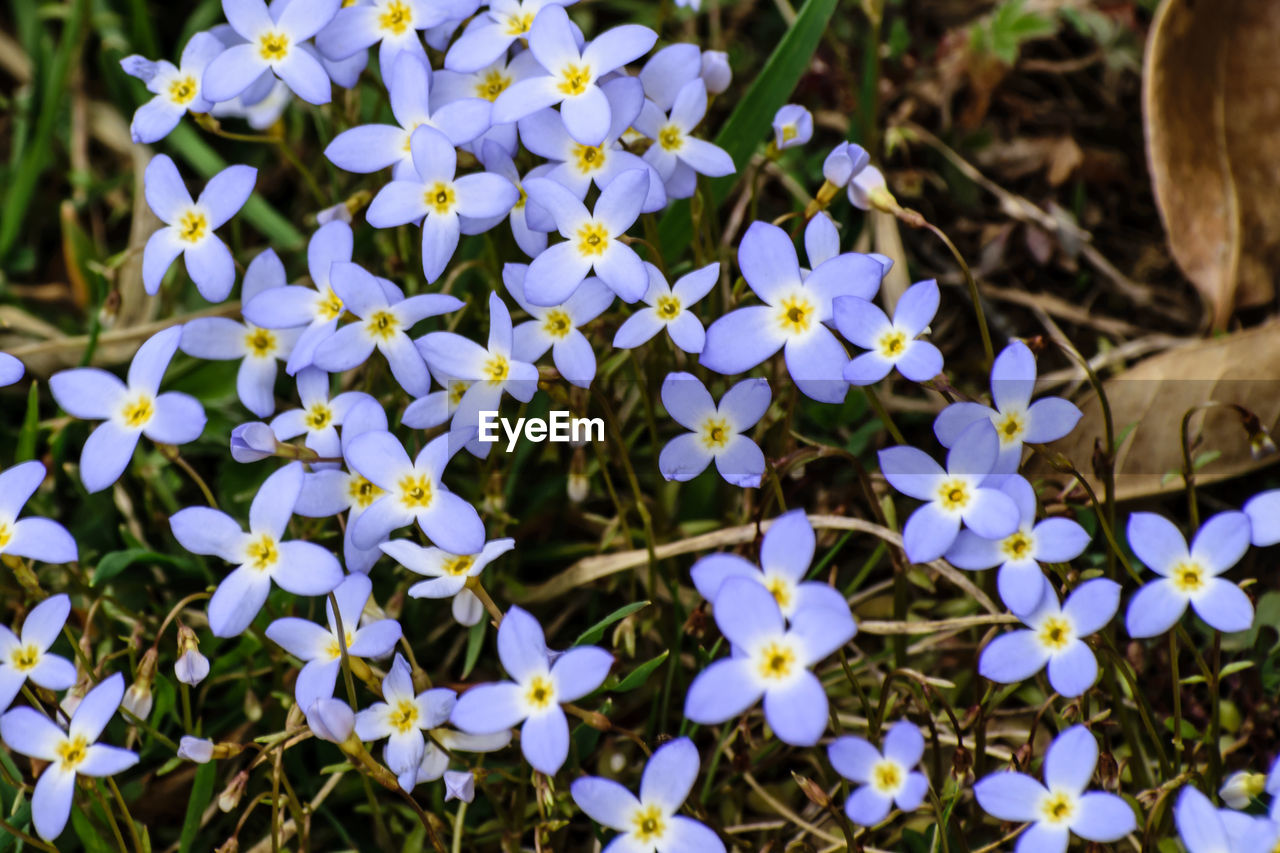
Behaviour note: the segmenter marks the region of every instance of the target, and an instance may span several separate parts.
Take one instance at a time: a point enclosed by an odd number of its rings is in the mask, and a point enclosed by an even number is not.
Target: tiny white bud
[[[727,53],[722,51],[709,50],[702,53],[701,70],[700,75],[704,82],[708,94],[713,95],[722,93],[727,89],[732,80],[732,72],[729,62]]]
[[[1227,778],[1220,789],[1219,793],[1222,799],[1230,808],[1239,810],[1247,808],[1252,799],[1260,795],[1265,788],[1266,776],[1262,774],[1245,771],[1237,771]]]
[[[330,698],[315,701],[306,712],[308,725],[316,736],[341,745],[351,736],[354,728],[354,714],[347,703],[337,699]]]
[[[207,658],[196,649],[189,649],[182,654],[175,664],[175,675],[179,681],[190,686],[195,686],[208,676],[210,669],[210,664]]]
[[[211,740],[198,738],[191,736],[182,736],[177,753],[178,757],[197,763],[202,764],[209,762],[213,758],[214,744]]]
[[[474,800],[475,779],[473,774],[469,771],[445,771],[443,776],[446,790],[445,802],[456,799],[469,803]]]

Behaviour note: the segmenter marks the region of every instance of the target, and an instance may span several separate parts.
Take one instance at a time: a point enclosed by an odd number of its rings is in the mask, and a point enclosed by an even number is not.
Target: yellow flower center
[[[516,187],[519,195],[516,203],[514,204],[513,209],[518,210],[523,209],[527,200],[527,194],[521,185],[517,183]]]
[[[778,321],[784,331],[793,334],[800,334],[808,331],[812,324],[816,311],[815,306],[804,296],[800,294],[794,294],[783,299],[778,315]]]
[[[331,423],[333,417],[331,408],[325,403],[315,403],[310,408],[304,418],[304,422],[309,430],[314,431],[323,429]]]
[[[178,237],[185,242],[195,244],[203,240],[208,231],[208,221],[206,216],[198,210],[189,209],[180,217],[178,225]]]
[[[279,555],[275,540],[269,534],[263,534],[258,541],[250,544],[246,549],[247,555],[246,564],[260,571],[267,570],[277,562]]]
[[[269,32],[261,36],[259,40],[260,44],[259,51],[261,58],[269,62],[277,62],[284,59],[288,53],[289,47],[289,39],[285,34],[277,32]]]
[[[573,150],[573,159],[578,171],[585,174],[603,168],[606,158],[603,146],[589,146],[575,143]]]
[[[898,330],[894,330],[884,334],[880,339],[878,343],[881,354],[884,358],[894,360],[902,355],[905,349],[906,341],[906,334]]]
[[[251,331],[246,335],[245,342],[250,354],[259,358],[266,358],[273,355],[276,347],[276,338],[271,331],[251,326]]]
[[[684,134],[680,127],[673,124],[667,124],[660,131],[658,135],[658,141],[661,147],[668,151],[677,151],[683,146],[684,140]]]
[[[792,585],[789,579],[781,575],[774,575],[765,579],[765,587],[772,594],[781,610],[786,611],[790,606],[792,599]]]
[[[1042,803],[1041,810],[1045,821],[1054,824],[1066,823],[1073,816],[1075,809],[1075,803],[1071,796],[1063,792],[1051,793]]]
[[[782,138],[783,142],[791,141],[798,136],[798,130],[794,124],[788,124],[783,126],[782,131]]]
[[[682,307],[679,299],[673,295],[664,295],[658,297],[654,310],[662,320],[667,321],[673,320],[680,312]]]
[[[791,675],[795,667],[796,657],[794,650],[787,646],[776,642],[772,642],[762,650],[759,656],[759,672],[762,677],[768,680],[782,680]]]
[[[593,221],[582,225],[577,232],[578,240],[578,250],[582,256],[601,256],[608,246],[609,235],[607,230],[602,224]]]
[[[183,107],[194,99],[198,91],[198,84],[194,77],[189,75],[174,80],[170,83],[168,93],[172,102]]]
[[[554,701],[554,687],[549,679],[539,675],[534,677],[531,681],[525,695],[525,699],[528,705],[539,710],[549,707]]]
[[[122,419],[127,427],[137,429],[144,427],[154,416],[154,407],[152,398],[145,394],[141,394],[133,401],[125,405],[122,411]]]
[[[1193,561],[1178,564],[1171,573],[1171,578],[1176,589],[1185,594],[1193,594],[1201,590],[1205,585],[1205,571],[1201,565]]]
[[[7,545],[12,538],[12,531],[9,525],[4,522],[0,522],[0,549]]]
[[[703,424],[702,433],[702,442],[708,450],[715,450],[725,447],[731,435],[726,418],[709,417]]]
[[[342,655],[342,645],[335,635],[330,641],[326,650],[328,657],[332,660],[339,660]],[[343,640],[350,656],[350,648],[354,639],[351,631],[344,630]]]
[[[383,490],[358,474],[352,476],[349,482],[348,493],[354,503],[363,508],[367,507],[382,494]]]
[[[408,6],[398,0],[392,0],[385,8],[379,19],[380,27],[396,35],[402,35],[410,26],[412,22],[412,12]]]
[[[416,702],[402,698],[397,704],[395,708],[390,714],[392,727],[402,734],[406,733],[417,727],[419,712]]]
[[[505,381],[509,375],[510,367],[508,359],[501,355],[493,355],[485,364],[483,368],[484,378],[493,383],[499,383]]]
[[[474,556],[470,555],[458,555],[444,562],[442,569],[447,575],[454,576],[459,576],[466,575],[474,564]]]
[[[996,425],[999,438],[1004,445],[1019,439],[1025,428],[1025,421],[1021,413],[1011,412],[1004,416]]]
[[[567,313],[558,309],[554,309],[548,312],[544,320],[544,330],[551,336],[558,339],[564,339],[573,328],[572,321]]]
[[[507,21],[507,34],[513,36],[522,36],[528,33],[533,22],[534,17],[533,13],[525,12],[508,16]]]
[[[33,644],[29,644],[14,649],[11,655],[11,660],[14,667],[20,672],[26,672],[34,668],[39,661],[40,655],[39,649]]]
[[[460,403],[471,383],[461,380],[451,380],[448,385],[448,395],[449,405],[451,409],[456,408]],[[505,378],[506,373],[504,368],[502,375]],[[501,381],[501,379],[496,379],[495,381]],[[489,364],[493,364],[493,359]]]
[[[873,767],[871,775],[871,783],[874,789],[884,794],[892,794],[897,792],[903,781],[901,768],[897,762],[885,759],[878,762]]]
[[[1001,543],[1001,548],[1010,560],[1022,560],[1027,558],[1030,554],[1032,546],[1032,539],[1024,532],[1020,530],[1009,536]]]
[[[408,509],[424,509],[430,505],[433,496],[432,485],[428,477],[421,474],[410,474],[405,476],[397,483],[401,493],[401,501]]]
[[[330,288],[326,288],[326,291],[321,295],[317,312],[322,319],[327,320],[337,319],[342,313],[344,309],[344,304],[341,298]]]
[[[1043,622],[1038,633],[1038,638],[1044,647],[1056,651],[1065,648],[1073,638],[1071,627],[1067,620],[1060,617],[1048,617]]]
[[[651,804],[647,806],[643,806],[634,812],[631,819],[634,829],[632,834],[639,843],[650,844],[663,838],[666,828],[663,813],[659,807]]]
[[[968,484],[960,480],[952,480],[942,484],[938,491],[939,499],[944,509],[951,511],[961,511],[967,506],[971,497]]]
[[[89,743],[83,735],[77,735],[73,738],[69,737],[61,742],[56,749],[63,771],[73,771],[86,759]]]
[[[390,339],[399,329],[399,321],[395,314],[384,310],[378,310],[371,315],[366,324],[366,330],[373,337],[385,341]]]
[[[425,195],[427,205],[438,214],[446,214],[451,211],[456,201],[456,193],[452,185],[437,181]]]
[[[562,80],[558,85],[559,90],[567,96],[576,96],[582,94],[592,82],[590,66],[569,63],[561,71]]]
[[[483,77],[475,86],[475,92],[478,97],[492,102],[496,100],[498,96],[510,86],[513,81],[511,77],[496,69],[485,72]]]

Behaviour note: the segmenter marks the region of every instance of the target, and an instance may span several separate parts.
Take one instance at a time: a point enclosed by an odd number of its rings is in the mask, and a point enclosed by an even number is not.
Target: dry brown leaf
[[[1280,33],[1280,3],[1255,0],[1164,0],[1156,15],[1148,43],[1144,71],[1144,107],[1148,157],[1157,202],[1175,259],[1211,309],[1215,328],[1223,328],[1234,307],[1264,304],[1273,297],[1272,277],[1280,258],[1280,172],[1275,165],[1280,158],[1280,78],[1276,64]]]
[[[1213,339],[1197,341],[1156,355],[1104,383],[1111,409],[1117,438],[1123,438],[1116,460],[1117,498],[1125,500],[1181,489],[1182,454],[1180,428],[1183,415],[1194,406],[1210,401],[1240,405],[1256,414],[1273,434],[1280,419],[1280,322]],[[1192,416],[1190,436],[1201,439],[1193,448],[1193,458],[1208,454],[1221,454],[1197,469],[1197,482],[1205,483],[1237,476],[1277,460],[1276,454],[1255,461],[1239,416],[1233,410],[1219,407]],[[1096,443],[1104,440],[1103,416],[1095,394],[1080,403],[1084,416],[1069,436],[1050,447],[1064,454],[1085,475],[1101,498],[1103,488],[1093,477],[1091,461]],[[1068,477],[1053,471],[1037,457],[1029,465],[1029,475],[1066,483]]]

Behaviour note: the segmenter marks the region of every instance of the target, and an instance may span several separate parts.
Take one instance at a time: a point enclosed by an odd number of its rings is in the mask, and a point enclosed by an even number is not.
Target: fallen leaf
[[[1280,3],[1242,0],[1165,0],[1155,14],[1144,65],[1144,118],[1148,157],[1157,203],[1175,259],[1211,309],[1214,328],[1223,328],[1234,307],[1264,304],[1273,297],[1272,273],[1280,260],[1280,171],[1274,167],[1280,156],[1280,76],[1276,70],[1276,49],[1280,41]]]
[[[1117,498],[1122,501],[1182,489],[1181,418],[1193,407],[1211,401],[1240,405],[1258,415],[1262,424],[1274,433],[1280,416],[1280,322],[1221,337],[1195,341],[1152,357],[1104,382],[1117,439],[1121,439],[1115,465]],[[1193,447],[1193,456],[1220,453],[1196,472],[1198,484],[1232,478],[1280,459],[1280,453],[1254,460],[1240,417],[1233,409],[1216,407],[1192,416],[1190,436],[1201,439]],[[1081,471],[1101,498],[1104,489],[1094,477],[1091,462],[1096,442],[1104,442],[1103,416],[1096,395],[1090,394],[1079,404],[1084,416],[1069,436],[1049,446],[1051,450],[1063,453]],[[1037,455],[1028,463],[1027,476],[1067,484],[1071,476],[1054,471]]]

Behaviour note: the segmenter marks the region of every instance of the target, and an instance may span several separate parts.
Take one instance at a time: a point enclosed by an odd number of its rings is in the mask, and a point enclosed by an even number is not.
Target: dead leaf
[[[1211,401],[1240,405],[1252,411],[1273,434],[1280,419],[1280,322],[1209,340],[1201,340],[1155,355],[1104,383],[1111,409],[1117,440],[1123,438],[1116,460],[1116,488],[1119,501],[1183,489],[1180,426],[1183,415],[1196,405]],[[1231,478],[1280,459],[1277,453],[1255,461],[1239,416],[1231,409],[1213,408],[1192,417],[1191,437],[1201,436],[1192,457],[1220,453],[1196,472],[1200,484]],[[1103,417],[1095,394],[1080,403],[1084,416],[1069,436],[1049,447],[1063,454],[1085,475],[1101,498],[1103,486],[1094,479],[1091,464],[1095,443],[1104,441]],[[1070,478],[1049,468],[1038,456],[1028,466],[1029,476],[1066,484]]]
[[[1264,304],[1273,298],[1272,276],[1280,259],[1280,171],[1274,167],[1280,156],[1280,77],[1275,66],[1280,38],[1280,3],[1251,0],[1164,0],[1153,22],[1144,68],[1144,112],[1148,158],[1157,202],[1175,259],[1211,309],[1215,328],[1223,328],[1234,307]]]

